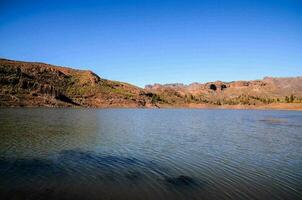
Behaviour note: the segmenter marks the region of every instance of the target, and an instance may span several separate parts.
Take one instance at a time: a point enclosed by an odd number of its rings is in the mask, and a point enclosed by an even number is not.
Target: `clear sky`
[[[267,76],[302,76],[302,0],[296,0],[232,0],[197,0],[179,0],[121,0],[77,1],[51,0],[27,1],[0,0],[0,57],[11,59],[29,61],[36,61],[82,69],[90,69],[103,78],[124,81],[140,86],[152,83],[170,83],[181,82],[185,83],[221,80],[227,81],[245,79],[243,80],[257,79]]]

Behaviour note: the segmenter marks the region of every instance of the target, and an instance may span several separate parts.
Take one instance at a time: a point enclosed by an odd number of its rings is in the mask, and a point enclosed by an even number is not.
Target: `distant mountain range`
[[[225,82],[219,81],[204,83],[193,83],[188,85],[180,84],[171,84],[159,85],[161,84],[148,85],[144,88],[140,88],[130,84],[101,78],[94,73],[88,70],[79,70],[35,62],[26,62],[0,59],[0,107],[37,107],[41,106],[54,107],[94,107],[98,108],[115,107],[136,108],[134,107],[149,108],[171,108],[175,107],[206,108],[230,108],[281,109],[287,109],[302,110],[302,77],[284,78],[278,78],[266,77],[262,80]]]

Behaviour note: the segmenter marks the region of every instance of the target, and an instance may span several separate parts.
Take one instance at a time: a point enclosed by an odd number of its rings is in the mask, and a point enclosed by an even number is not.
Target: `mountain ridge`
[[[0,58],[0,107],[38,107],[42,106],[53,107],[86,107],[105,108],[109,107],[118,108],[122,107],[127,108],[176,108],[180,107],[195,108],[213,108],[258,109],[292,109],[296,110],[302,108],[302,76],[292,77],[264,77],[263,79],[244,81],[245,80],[227,82],[221,81],[217,81],[202,83],[195,82],[188,84],[177,83],[165,84],[157,84],[147,85],[143,88],[127,83],[105,79],[90,70],[83,70],[37,62],[27,62]]]

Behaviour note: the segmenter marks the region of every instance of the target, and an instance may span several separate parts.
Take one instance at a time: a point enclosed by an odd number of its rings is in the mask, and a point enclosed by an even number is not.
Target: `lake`
[[[292,111],[221,110],[169,109],[67,109],[45,108],[9,108],[0,110],[0,199],[7,199],[157,199],[291,199],[302,199],[302,112]]]

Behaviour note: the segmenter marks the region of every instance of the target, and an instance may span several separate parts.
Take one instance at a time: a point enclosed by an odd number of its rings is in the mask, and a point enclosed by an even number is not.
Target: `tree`
[[[293,94],[291,94],[289,100],[290,103],[293,103],[295,98]]]
[[[154,94],[152,96],[151,102],[152,104],[156,104],[160,99],[158,95]]]
[[[289,97],[287,96],[285,96],[285,102],[288,103],[289,103]]]
[[[194,98],[194,97],[191,93],[190,98],[193,102]]]

